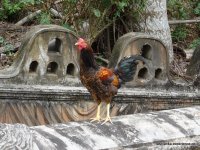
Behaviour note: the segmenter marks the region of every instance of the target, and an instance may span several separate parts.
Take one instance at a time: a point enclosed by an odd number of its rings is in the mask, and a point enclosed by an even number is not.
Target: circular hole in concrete
[[[2,66],[5,66],[9,63],[6,61],[5,61],[0,62],[4,65]]]
[[[48,47],[48,53],[60,53],[61,52],[62,42],[59,38],[56,38],[52,39],[50,42],[49,40]]]
[[[75,67],[73,63],[69,63],[71,64],[68,64],[66,73],[68,74],[66,75],[72,75],[72,77],[75,73]]]
[[[29,68],[29,72],[32,73],[37,71],[38,66],[38,62],[36,61],[32,61]]]
[[[56,73],[56,72],[58,68],[58,64],[55,62],[50,62],[47,67],[47,73]]]
[[[145,46],[144,44],[141,50],[142,52],[142,56],[147,59],[152,59],[152,48],[149,44],[145,44]]]
[[[155,70],[155,78],[157,79],[161,79],[162,75],[161,77],[162,73],[162,69],[159,68]]]
[[[141,79],[147,79],[148,77],[148,71],[146,67],[145,67],[141,69],[140,69],[138,73],[138,78]]]

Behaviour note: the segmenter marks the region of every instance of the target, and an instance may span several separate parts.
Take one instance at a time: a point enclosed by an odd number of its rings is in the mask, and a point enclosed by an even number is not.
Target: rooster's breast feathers
[[[118,76],[115,75],[113,71],[113,70],[103,67],[101,67],[97,72],[97,74],[96,74],[98,78],[102,81],[103,84],[108,84],[106,85],[111,84],[116,87],[117,87],[121,86],[118,84],[120,84]]]

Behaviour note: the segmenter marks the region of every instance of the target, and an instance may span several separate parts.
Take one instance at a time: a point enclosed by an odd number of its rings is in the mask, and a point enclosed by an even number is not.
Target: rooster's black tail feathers
[[[145,63],[146,63],[146,61],[142,56],[138,55],[132,55],[134,56],[125,57],[121,60],[120,61],[116,68],[115,69],[115,74],[117,74],[122,82],[128,82],[132,80],[133,80],[137,67],[138,62],[136,61],[139,60]]]

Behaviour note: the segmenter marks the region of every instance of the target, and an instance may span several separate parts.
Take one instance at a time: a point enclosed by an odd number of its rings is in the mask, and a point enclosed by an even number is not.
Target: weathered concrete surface
[[[90,100],[90,95],[86,88],[81,86],[81,87],[62,86],[62,85],[58,86],[38,85],[10,84],[9,85],[5,84],[0,84],[0,100],[12,99],[13,101],[18,99],[23,100],[34,100],[41,99],[51,101],[49,100],[58,101],[71,101],[71,102],[80,100],[81,99],[77,99],[82,97],[86,100]],[[163,88],[159,87],[159,88],[152,87],[140,88],[130,88],[122,87],[119,91],[115,99],[115,101],[120,102],[126,101],[127,102],[131,102],[133,97],[134,98],[149,98],[170,99],[200,99],[199,89],[197,89],[189,86],[184,88],[179,87]]]
[[[45,126],[36,126],[30,127],[20,124],[11,125],[7,124],[0,124],[0,150],[13,149],[20,149],[35,150],[39,149],[62,150],[66,149],[70,150],[81,149],[85,150],[96,149],[122,149],[126,148],[135,149],[171,149],[178,150],[200,148],[200,106],[193,107],[185,108],[140,114],[122,116],[113,118],[113,124],[107,123],[103,125],[99,123],[81,122],[71,122],[67,124],[57,124]]]
[[[86,88],[82,87],[51,86],[31,85],[4,85],[0,84],[0,122],[3,123],[11,123],[9,124],[22,123],[30,126],[37,125],[49,124],[58,123],[62,123],[70,121],[75,121],[86,120],[90,118],[95,116],[96,113],[97,105],[91,97]],[[122,88],[114,98],[111,104],[111,116],[125,115],[130,114],[162,110],[193,106],[196,105],[200,105],[200,93],[198,89],[193,89],[191,88],[178,90],[173,88],[169,89],[143,88]],[[105,116],[106,112],[106,107],[102,106],[101,116]]]

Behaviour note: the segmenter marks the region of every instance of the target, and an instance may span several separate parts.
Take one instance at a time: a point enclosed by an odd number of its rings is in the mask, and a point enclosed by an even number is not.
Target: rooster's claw
[[[107,122],[111,122],[109,123],[113,124],[110,117],[106,117],[105,120],[101,125],[105,124]]]
[[[91,118],[91,121],[89,122],[94,122],[95,121],[100,122],[101,120],[101,118],[99,117],[94,117],[96,118]]]

